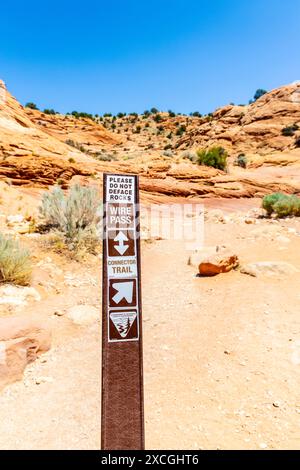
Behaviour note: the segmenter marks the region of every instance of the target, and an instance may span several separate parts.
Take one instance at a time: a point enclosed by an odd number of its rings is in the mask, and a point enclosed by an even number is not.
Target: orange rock
[[[222,252],[213,255],[206,259],[201,261],[199,265],[199,274],[202,276],[214,276],[221,273],[226,273],[237,267],[239,265],[239,261],[237,255],[230,253]]]
[[[51,341],[51,335],[49,329],[38,319],[22,317],[6,317],[0,319],[0,389],[8,384],[21,379],[25,367],[36,359],[38,355],[50,349]]]

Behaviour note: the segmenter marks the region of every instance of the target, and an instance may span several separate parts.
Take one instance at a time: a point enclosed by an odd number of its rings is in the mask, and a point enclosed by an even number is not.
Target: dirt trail
[[[143,245],[143,300],[146,444],[147,449],[230,449],[265,448],[269,449],[300,448],[299,343],[300,324],[299,317],[299,277],[278,279],[259,279],[233,272],[213,278],[195,278],[195,268],[187,265],[188,253],[183,242],[164,240]],[[24,381],[11,385],[0,394],[0,449],[99,449],[100,442],[100,322],[89,327],[73,327],[65,317],[52,317],[55,328],[54,348],[26,370]],[[231,244],[245,262],[276,259],[288,261],[300,268],[300,237],[292,234],[288,250],[275,239],[270,242],[265,240],[254,241],[251,234],[257,226],[226,224],[206,224],[206,245]],[[68,288],[57,296],[45,298],[38,307],[42,315],[52,315],[55,307],[71,305],[75,301],[95,305],[100,308],[100,282],[99,263],[95,263],[87,272],[95,281],[94,285]],[[36,378],[49,376],[50,380],[37,386]]]

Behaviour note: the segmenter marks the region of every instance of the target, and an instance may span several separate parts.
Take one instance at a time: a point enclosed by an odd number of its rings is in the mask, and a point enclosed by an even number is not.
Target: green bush
[[[241,166],[240,167],[245,169],[247,166],[247,156],[246,158],[245,154],[239,154],[241,155],[237,155],[239,156],[237,157],[235,162],[237,166]]]
[[[295,196],[294,198],[290,196],[285,196],[281,198],[274,204],[274,211],[277,215],[279,217],[286,217],[292,215],[297,215],[299,208],[299,203],[298,205]]]
[[[185,125],[181,125],[177,128],[176,133],[177,136],[182,136],[186,130],[186,126]]]
[[[274,206],[279,200],[280,199],[284,197],[284,194],[280,193],[274,193],[264,196],[264,197],[262,201],[262,206],[266,211],[269,216],[274,212]]]
[[[261,97],[268,92],[264,89],[259,89],[257,90],[256,91],[254,95],[254,101],[258,100]]]
[[[11,238],[5,237],[0,233],[0,282],[8,282],[24,286],[29,284],[30,282],[32,270],[29,251],[21,247],[18,242],[17,242]]]
[[[159,114],[155,114],[153,118],[153,120],[157,123],[161,122],[162,120],[162,116]]]
[[[102,153],[100,152],[97,152],[89,154],[94,158],[98,160],[108,162],[112,161],[116,161],[117,159],[117,157],[115,155]]]
[[[269,216],[274,213],[279,217],[286,217],[291,215],[296,216],[300,216],[300,198],[294,195],[288,195],[281,193],[274,193],[264,197],[262,202],[262,206],[266,211]]]
[[[55,115],[58,113],[53,109],[44,109],[43,112],[45,114],[51,115]]]
[[[39,109],[36,104],[32,102],[29,102],[25,104],[25,107],[33,110],[37,110]]]
[[[89,113],[83,112],[72,111],[71,114],[73,116],[76,118],[87,118],[93,120],[94,120],[94,116],[93,115]]]
[[[225,170],[227,166],[227,162],[228,154],[224,148],[217,146],[209,149],[200,150],[202,149],[197,150],[197,156],[196,160],[199,165],[203,165],[213,167],[221,170]]]
[[[98,209],[100,208],[99,197],[96,189],[77,184],[72,186],[67,196],[60,187],[55,187],[51,190],[44,193],[39,210],[45,227],[49,230],[53,230],[62,238],[68,249],[75,251],[83,250],[94,253],[99,242],[99,240],[96,229],[96,225],[98,221]]]
[[[293,125],[288,126],[282,129],[282,135],[285,136],[294,136],[295,133],[298,129],[299,131],[299,126],[297,124],[293,124]]]
[[[85,149],[83,145],[71,139],[68,139],[64,142],[68,145],[72,147],[73,147],[81,152],[85,153]]]

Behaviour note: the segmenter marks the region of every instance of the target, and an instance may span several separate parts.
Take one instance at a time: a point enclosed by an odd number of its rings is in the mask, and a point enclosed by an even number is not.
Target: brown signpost
[[[142,350],[141,286],[140,269],[140,238],[138,176],[109,174],[104,174],[103,190],[104,210],[103,257],[103,285],[102,340],[102,405],[101,428],[101,447],[105,450],[121,450],[144,449],[143,373]]]

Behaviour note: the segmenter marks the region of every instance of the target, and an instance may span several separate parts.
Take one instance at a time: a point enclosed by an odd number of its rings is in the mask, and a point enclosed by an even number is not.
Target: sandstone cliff
[[[248,106],[228,105],[217,110],[211,115],[202,117],[177,115],[172,117],[169,113],[159,113],[159,119],[154,115],[132,115],[91,119],[58,114],[53,115],[22,107],[6,89],[4,83],[0,81],[0,177],[18,185],[47,186],[60,182],[65,188],[74,176],[89,180],[90,175],[101,181],[103,171],[140,174],[142,192],[149,201],[171,197],[193,198],[206,197],[246,197],[261,196],[269,192],[280,190],[292,193],[300,193],[300,149],[297,141],[300,137],[300,84],[286,85],[267,94]],[[207,148],[213,145],[220,145],[226,148],[230,155],[227,173],[192,163],[187,157],[186,151],[194,151],[198,148]],[[248,169],[243,169],[234,165],[234,159],[242,152],[248,159]],[[293,131],[284,136],[283,129],[293,126]]]

